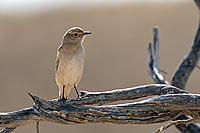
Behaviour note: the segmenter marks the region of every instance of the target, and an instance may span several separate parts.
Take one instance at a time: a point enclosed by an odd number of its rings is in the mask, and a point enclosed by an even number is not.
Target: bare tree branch
[[[151,98],[138,102],[123,104],[116,105],[96,106],[84,106],[73,104],[69,104],[67,103],[63,105],[63,103],[58,104],[56,100],[47,101],[31,94],[30,95],[35,103],[32,107],[24,109],[19,111],[7,113],[0,113],[0,126],[3,127],[13,128],[34,122],[45,121],[63,124],[72,124],[95,123],[104,122],[116,124],[150,124],[164,122],[177,118],[181,114],[188,114],[197,116],[200,111],[200,95],[196,94],[190,94],[182,93],[181,89],[179,89],[172,87],[169,92],[176,92],[182,94],[167,94]],[[134,90],[134,88],[130,89],[125,89],[118,95],[114,95],[113,99],[121,98],[124,94],[127,94],[127,90],[132,91]],[[139,92],[143,92],[144,86],[139,88],[141,89],[136,88]],[[109,94],[116,93],[115,91],[109,92]],[[154,85],[159,89],[160,86]],[[110,98],[107,99],[111,102]],[[166,87],[168,90],[168,85]],[[96,98],[91,95],[91,97]]]
[[[151,85],[146,85],[129,88],[119,89],[110,91],[100,92],[92,92],[82,91],[81,94],[82,98],[80,99],[70,99],[66,101],[66,104],[81,105],[86,105],[101,104],[109,103],[122,100],[132,100],[144,97],[155,95],[172,94],[177,93],[175,94],[182,93],[187,93],[187,92],[178,88],[174,87],[170,85],[158,84],[149,84]],[[65,104],[60,103],[57,99],[52,101],[55,103],[60,104],[62,104],[63,107]]]
[[[5,113],[0,113],[0,123],[1,127],[4,127],[13,128],[13,129],[19,126],[23,126],[23,125],[39,121],[40,119],[41,121],[41,119],[36,112],[35,112],[33,107],[29,107],[31,108],[25,108],[25,109],[13,112]],[[19,121],[23,122],[19,124]]]
[[[190,75],[193,70],[197,64],[199,60],[200,54],[200,22],[198,28],[198,29],[193,42],[190,48],[188,53],[187,54],[184,58],[183,60],[178,67],[172,79],[171,84],[174,86],[176,86],[180,88],[184,89]],[[194,0],[198,8],[200,8],[200,0]]]
[[[191,73],[195,67],[196,67],[199,60],[200,52],[200,23],[199,21],[199,26],[194,40],[189,51],[177,69],[172,79],[172,85],[184,89],[188,79]],[[200,131],[200,125],[192,123],[188,126],[187,126],[184,124],[182,124],[176,125],[177,128],[184,133],[187,132],[199,133]],[[163,83],[168,84],[168,83],[163,77],[160,73],[155,73],[158,72],[159,72],[158,64],[157,67],[152,67],[153,66],[149,65],[149,68],[151,72],[152,79],[157,83]],[[155,32],[159,32],[158,31],[156,26],[154,29],[154,49],[157,49],[153,52],[158,53],[158,40],[159,41],[158,37],[158,33]],[[151,64],[155,62],[158,62],[158,59],[156,56],[158,56],[158,54],[156,54],[155,55],[155,59],[157,59],[157,60],[150,60],[150,56],[149,51],[151,50],[148,50],[148,64]],[[189,117],[184,115],[176,119],[184,120],[189,119]],[[194,0],[198,8],[200,9],[200,0]],[[158,70],[154,72],[154,71],[155,68]],[[157,43],[155,43],[156,41]],[[150,49],[149,47],[148,49]]]
[[[155,133],[159,133],[174,125],[181,124],[188,124],[186,125],[193,123],[191,122],[195,122],[193,118],[189,118],[191,119],[181,120],[171,121],[171,122],[165,125],[154,132]]]
[[[73,99],[66,101],[66,104],[63,103],[56,100],[47,101],[36,96],[30,94],[35,103],[32,107],[23,109],[18,111],[6,113],[0,113],[0,127],[6,127],[14,130],[16,127],[35,122],[46,121],[64,124],[73,124],[95,122],[125,123],[145,124],[161,122],[174,118],[179,111],[175,111],[175,112],[166,110],[166,113],[162,112],[167,108],[160,108],[156,107],[159,106],[158,99],[152,100],[156,103],[151,103],[151,99],[144,101],[140,103],[133,103],[121,105],[97,106],[81,106],[84,105],[88,105],[102,103],[108,103],[120,100],[131,100],[148,96],[157,95],[170,94],[186,94],[187,92],[177,88],[169,85],[159,84],[153,84],[151,85],[147,85],[130,88],[110,91],[104,92],[85,92],[83,97],[81,99],[73,100]],[[168,115],[171,112],[172,116]],[[157,106],[153,105],[157,103]],[[159,110],[161,111],[159,114]]]
[[[158,49],[159,45],[158,40],[158,27],[154,27],[153,32],[154,30],[154,52],[155,52],[154,56],[155,56],[153,59],[152,52],[151,44],[149,44],[148,51],[148,59],[149,71],[150,69],[152,79],[157,83],[168,84],[169,84],[165,79],[164,81],[164,77],[161,74],[159,70],[158,63]],[[182,124],[176,125],[177,128],[184,133],[187,132],[199,133],[200,131],[200,126],[199,124],[195,124],[193,123],[188,126],[187,126],[184,124]],[[185,120],[186,120],[190,118],[190,117],[184,115],[179,117],[176,119]],[[184,71],[188,71],[183,69],[187,69],[187,67],[179,67],[182,69],[178,69],[178,75],[180,71],[181,72],[184,73]],[[193,52],[199,52],[197,51],[191,51],[191,56]],[[183,83],[181,81],[177,80],[179,83],[179,84]],[[187,75],[188,77],[190,76],[188,75]],[[196,55],[198,54],[193,54]],[[152,65],[155,64],[157,65]],[[196,48],[198,48],[197,46]],[[193,63],[195,63],[194,61]],[[188,67],[190,67],[189,65]],[[184,82],[183,84],[185,84]],[[191,70],[192,72],[192,69]]]
[[[17,129],[15,127],[11,128],[5,127],[7,128],[2,129],[0,132],[1,133],[9,133],[13,131],[15,129]]]
[[[153,80],[157,83],[160,84],[169,84],[164,78],[164,76],[160,73],[159,64],[158,66],[158,61],[159,53],[158,55],[159,49],[159,40],[158,31],[158,27],[156,27],[158,26],[154,27],[153,32],[154,30],[154,53],[153,55],[152,47],[151,43],[149,43],[148,48],[148,65],[149,71]],[[154,58],[153,56],[154,54]]]
[[[171,84],[180,88],[185,89],[185,86],[189,78],[189,77],[194,69],[197,65],[199,60],[200,54],[200,21],[199,24],[198,29],[193,42],[187,54],[184,58],[183,60],[178,67],[172,79]],[[176,126],[180,131],[184,133],[189,131],[193,133],[199,133],[200,131],[200,124],[194,124],[194,123],[187,126],[184,124],[180,124]],[[199,10],[200,8],[200,0],[194,0],[198,8]],[[177,119],[184,120],[190,118],[187,116],[181,116]]]

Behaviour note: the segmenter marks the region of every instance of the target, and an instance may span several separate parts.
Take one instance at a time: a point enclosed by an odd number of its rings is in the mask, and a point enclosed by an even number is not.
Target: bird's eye
[[[78,35],[78,33],[74,33],[74,36],[77,37]]]

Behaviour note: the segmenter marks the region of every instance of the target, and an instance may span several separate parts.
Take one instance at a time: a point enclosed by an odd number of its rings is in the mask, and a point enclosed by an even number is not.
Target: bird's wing
[[[60,50],[63,46],[64,45],[60,45],[57,52],[56,62],[56,66],[55,70],[57,71],[58,69],[59,63],[60,57],[61,59],[62,53],[60,51]]]

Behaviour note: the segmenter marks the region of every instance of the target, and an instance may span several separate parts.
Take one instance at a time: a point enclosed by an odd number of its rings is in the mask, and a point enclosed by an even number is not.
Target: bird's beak
[[[85,31],[84,34],[85,35],[91,34],[91,32],[89,31]]]

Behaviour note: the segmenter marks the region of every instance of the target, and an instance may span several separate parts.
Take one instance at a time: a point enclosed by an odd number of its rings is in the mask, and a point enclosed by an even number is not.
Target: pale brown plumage
[[[83,72],[84,63],[85,51],[83,45],[82,45],[85,35],[92,33],[90,32],[86,32],[81,29],[82,28],[77,27],[73,27],[67,31],[63,38],[63,42],[62,43],[59,47],[57,52],[56,65],[56,81],[59,87],[59,99],[63,99],[61,100],[67,99],[67,98],[72,87],[76,87],[79,82],[80,82]],[[79,96],[78,93],[77,91],[77,95]]]

